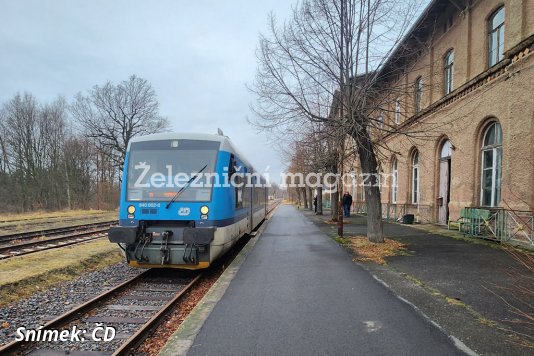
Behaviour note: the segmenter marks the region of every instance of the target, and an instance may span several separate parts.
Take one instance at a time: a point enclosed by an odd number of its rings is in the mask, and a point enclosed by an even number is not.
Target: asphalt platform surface
[[[534,335],[528,319],[517,313],[524,312],[530,315],[534,315],[534,302],[531,295],[524,289],[532,289],[533,273],[525,268],[497,243],[485,241],[475,238],[464,237],[462,233],[452,233],[443,228],[428,226],[439,233],[432,233],[413,226],[393,223],[384,223],[384,230],[387,237],[406,244],[407,254],[387,258],[387,266],[381,266],[371,263],[363,265],[366,269],[390,285],[394,292],[416,305],[431,318],[478,353],[482,355],[532,355]],[[354,215],[344,219],[349,222],[344,227],[344,237],[366,235],[366,216]],[[324,215],[318,216],[312,212],[300,209],[301,213],[314,222],[329,237],[337,236],[337,226],[323,223],[330,218],[330,211],[325,211]]]
[[[463,354],[450,337],[411,306],[403,301],[378,281],[366,270],[353,262],[351,256],[323,232],[308,218],[292,206],[282,205],[271,219],[267,227],[230,284],[224,295],[206,320],[187,355],[450,355]]]

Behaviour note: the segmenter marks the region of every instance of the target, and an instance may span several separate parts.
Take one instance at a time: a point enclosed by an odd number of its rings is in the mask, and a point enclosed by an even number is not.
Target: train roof
[[[221,143],[220,150],[225,151],[232,153],[240,159],[245,165],[249,167],[253,167],[251,163],[245,158],[241,152],[237,150],[231,141],[229,137],[223,135],[215,134],[193,133],[184,133],[168,132],[166,133],[158,133],[135,137],[131,139],[127,150],[130,151],[130,144],[133,142],[141,142],[148,141],[185,139],[192,140],[215,141]]]

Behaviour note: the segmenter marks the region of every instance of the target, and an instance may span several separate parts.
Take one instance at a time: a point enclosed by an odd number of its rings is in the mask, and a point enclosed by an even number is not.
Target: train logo
[[[188,216],[190,213],[190,208],[188,207],[181,207],[178,211],[178,215],[183,216]]]

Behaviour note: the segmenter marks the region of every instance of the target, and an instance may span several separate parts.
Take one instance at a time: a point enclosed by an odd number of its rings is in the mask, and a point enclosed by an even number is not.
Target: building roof
[[[397,45],[387,59],[379,69],[379,75],[385,79],[387,79],[389,73],[394,73],[393,69],[396,68],[402,67],[410,58],[409,54],[413,53],[414,44],[415,45],[421,42],[416,40],[424,37],[432,30],[434,29],[435,20],[443,15],[445,9],[452,3],[457,9],[466,9],[468,5],[464,4],[465,0],[431,0],[431,1],[424,10],[408,31],[404,37]]]

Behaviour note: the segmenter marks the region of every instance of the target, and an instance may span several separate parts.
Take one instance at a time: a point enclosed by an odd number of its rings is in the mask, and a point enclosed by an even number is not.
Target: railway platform
[[[446,335],[441,329],[412,307],[397,297],[363,268],[353,263],[350,256],[303,214],[292,206],[281,205],[276,212],[228,286],[224,294],[213,307],[205,321],[197,320],[200,326],[185,349],[179,333],[174,335],[161,354],[176,355],[186,353],[190,355],[356,355],[449,355],[469,353],[469,349],[459,341]]]

